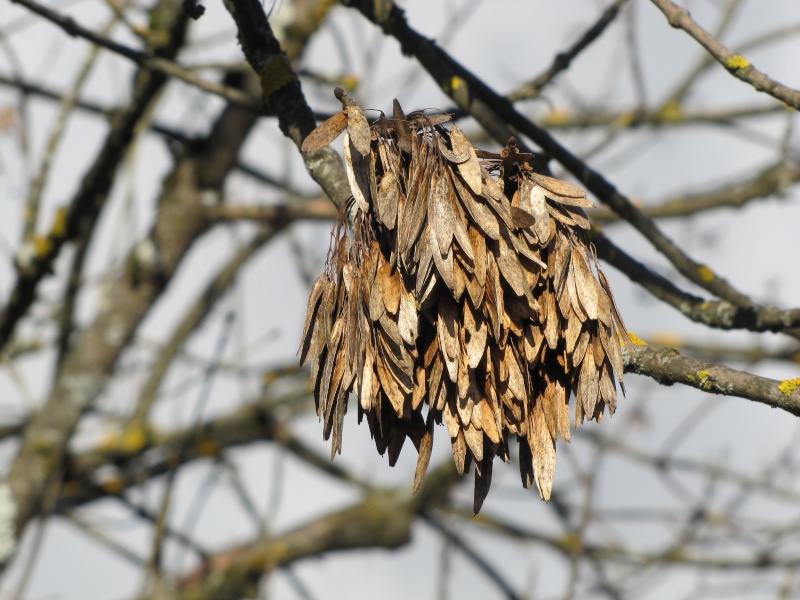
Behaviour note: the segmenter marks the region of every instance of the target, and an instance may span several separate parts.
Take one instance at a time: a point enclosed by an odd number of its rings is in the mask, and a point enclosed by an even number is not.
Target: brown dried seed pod
[[[474,510],[478,512],[489,490],[494,456],[508,461],[508,438],[519,438],[521,479],[527,488],[535,481],[544,500],[550,497],[554,479],[557,436],[570,440],[569,395],[576,395],[574,421],[577,426],[585,417],[598,420],[616,408],[615,377],[621,381],[623,364],[618,335],[628,338],[609,286],[583,233],[589,224],[581,209],[591,205],[583,189],[533,171],[527,162],[532,155],[520,152],[513,137],[499,155],[475,149],[458,126],[444,127],[449,115],[405,114],[395,100],[393,115],[369,125],[355,102],[341,92],[344,113],[320,125],[303,147],[319,149],[346,128],[345,159],[356,209],[346,224],[341,212],[325,272],[312,287],[300,350],[301,361],[310,360],[317,408],[334,453],[340,451],[342,424],[350,391],[357,393],[359,420],[365,415],[379,453],[388,451],[390,464],[395,462],[408,436],[419,453],[413,486],[418,491],[429,462],[436,422],[445,424],[459,473],[476,463]]]

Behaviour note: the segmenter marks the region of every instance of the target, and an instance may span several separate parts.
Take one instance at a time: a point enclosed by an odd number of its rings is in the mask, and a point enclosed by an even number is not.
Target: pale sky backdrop
[[[411,26],[440,41],[461,62],[502,93],[541,71],[596,19],[607,3],[594,0],[465,0],[441,1],[405,0]],[[800,442],[797,421],[787,414],[738,398],[719,398],[682,387],[663,388],[648,379],[627,375],[628,392],[613,418],[583,426],[581,433],[621,434],[634,447],[657,449],[664,443],[679,444],[678,455],[705,457],[755,473],[786,444]],[[754,172],[776,158],[788,120],[797,116],[788,111],[735,130],[728,127],[641,129],[588,162],[624,192],[642,203],[657,202],[673,193],[699,190]],[[322,270],[330,224],[298,225],[249,263],[236,287],[190,343],[191,352],[211,358],[227,313],[235,313],[233,337],[225,356],[256,367],[294,362],[308,292],[292,244],[304,249],[305,266],[313,278]],[[784,197],[755,202],[741,210],[718,210],[687,222],[662,224],[665,231],[690,254],[758,300],[788,308],[800,305],[800,199],[795,191]],[[406,109],[450,107],[451,103],[416,65],[355,12],[336,7],[331,14],[339,40],[327,30],[313,40],[304,65],[312,71],[366,74],[354,95],[362,106],[389,111],[396,96]],[[344,552],[295,566],[295,572],[317,598],[435,599],[442,543],[426,525],[418,525],[413,544],[396,551]],[[49,523],[26,599],[92,600],[130,598],[141,582],[139,572],[62,521]],[[80,298],[84,322],[90,321],[103,294],[102,273],[121,260],[151,224],[153,202],[170,161],[163,139],[150,133],[139,139],[105,214],[104,236],[93,244],[90,271],[98,278],[94,293]],[[264,443],[232,451],[271,528],[278,531],[353,500],[353,494]],[[542,116],[566,106],[634,107],[623,17],[549,87],[544,99],[522,105],[527,113]],[[28,159],[20,159],[17,132],[0,131],[0,295],[5,301],[12,286],[11,253],[21,234],[28,164],[37,165],[58,107],[53,102],[29,99]],[[89,46],[1,0],[0,29],[24,76],[62,89],[72,81]],[[685,33],[671,28],[650,2],[631,1],[648,101],[658,105],[702,51]],[[608,267],[615,295],[629,329],[645,339],[664,333],[701,343],[780,345],[776,336],[714,331],[692,324]],[[252,230],[244,226],[211,234],[196,249],[171,285],[170,296],[148,318],[139,337],[154,344],[168,339],[171,325],[209,275]],[[696,479],[686,476],[684,493],[668,486],[650,470],[619,457],[604,461],[595,502],[605,508],[681,505],[681,494],[703,494]],[[558,597],[567,575],[563,562],[550,552],[469,532],[467,538],[498,547],[490,556],[519,590],[527,585],[532,599]],[[105,130],[96,117],[77,111],[71,119],[44,198],[44,225],[76,187]],[[375,451],[366,427],[357,427],[354,409],[346,417],[342,462],[376,481],[411,486],[416,455],[407,447],[394,470]],[[498,464],[483,511],[508,515],[520,523],[557,529],[552,512],[533,491],[522,490],[515,466]],[[292,144],[280,137],[274,120],[265,119],[248,141],[245,158],[278,178],[289,178],[305,191],[315,190]],[[201,45],[181,56],[183,63],[232,63],[241,59],[232,22],[220,0],[205,0],[207,12],[193,27],[192,36]],[[180,83],[172,83],[154,118],[191,131],[204,131],[222,103]],[[796,0],[749,1],[724,39],[731,45],[783,25],[800,23],[800,3]],[[196,530],[210,546],[242,539],[252,526],[231,505],[236,499],[217,485],[203,507]],[[37,356],[20,369],[28,397],[0,370],[0,420],[13,421],[27,402],[43,402],[51,382],[45,375],[53,355]],[[714,73],[687,101],[687,108],[747,105],[769,100],[715,66]],[[104,51],[83,96],[109,106],[123,102],[130,86],[131,64]],[[184,384],[199,371],[188,367],[172,370],[156,413],[165,426],[190,421],[199,386]],[[800,43],[764,47],[747,58],[773,77],[793,87],[800,85]],[[146,554],[150,534],[116,506],[108,503],[80,511]],[[259,391],[258,375],[219,374],[206,413],[226,411]],[[448,591],[450,598],[497,598],[497,589],[456,553]],[[594,458],[578,434],[571,445],[560,443],[555,491],[575,489],[576,466],[590,469]],[[175,521],[183,524],[197,494],[207,494],[208,468],[200,462],[180,474]],[[607,234],[621,247],[676,280],[675,273],[630,226],[607,226]],[[635,521],[608,525],[613,534],[648,549],[667,537],[670,524],[640,526]],[[125,407],[146,375],[135,368],[141,357],[125,355],[132,374],[102,396],[101,407],[114,411]],[[225,187],[229,203],[270,203],[281,196],[238,174]],[[651,583],[644,577],[640,599],[680,598],[694,582],[689,572]],[[95,1],[48,2],[86,25],[100,28],[108,17]],[[592,149],[605,133],[556,134],[577,155]],[[338,106],[329,89],[305,84],[306,96],[315,110],[335,111]],[[712,28],[723,2],[691,0],[694,19]],[[766,521],[800,507],[757,502],[746,508]],[[327,453],[319,423],[312,414],[300,424],[305,437]],[[756,365],[758,373],[780,379],[800,377],[787,363]],[[268,585],[271,598],[298,598],[280,573]],[[84,429],[75,443],[89,443],[104,434],[102,418]],[[448,457],[450,446],[440,431],[431,465]],[[0,48],[0,72],[7,75],[16,68],[7,49]],[[19,567],[1,583],[6,599],[20,574]],[[790,140],[795,160],[800,159],[800,132],[796,126]],[[0,87],[0,108],[17,101],[10,89]],[[277,30],[288,6],[283,1],[270,19]],[[148,486],[137,494],[158,501],[158,486]],[[43,287],[56,298],[62,284],[54,278]],[[172,563],[190,567],[191,558],[172,552]],[[50,336],[54,332],[31,325],[32,334]],[[675,435],[689,422],[696,424],[685,437]],[[472,493],[470,483],[459,489],[468,503]],[[4,464],[15,448],[0,446]],[[462,128],[475,133],[475,122],[467,121]],[[121,29],[117,39],[133,42]]]

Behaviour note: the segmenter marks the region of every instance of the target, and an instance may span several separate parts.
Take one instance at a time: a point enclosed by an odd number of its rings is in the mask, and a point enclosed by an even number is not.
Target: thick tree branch
[[[439,505],[459,478],[451,461],[447,460],[438,468],[428,473],[418,495],[412,496],[407,488],[395,489],[376,489],[368,491],[363,500],[347,508],[320,517],[274,538],[267,539],[225,550],[216,555],[198,571],[180,581],[177,597],[183,600],[210,600],[239,597],[254,585],[266,571],[288,565],[308,557],[321,556],[334,551],[373,548],[395,549],[409,543],[412,537],[412,528],[417,514]]]
[[[626,372],[632,372],[650,377],[663,385],[678,383],[710,393],[745,398],[775,408],[780,408],[796,416],[800,416],[800,379],[792,380],[778,381],[737,370],[715,363],[683,356],[675,349],[659,349],[638,341],[632,351],[625,352]]]
[[[281,445],[293,455],[319,471],[346,483],[362,488],[366,485],[345,469],[314,450],[295,434],[287,423],[276,416],[283,403],[291,402],[295,408],[304,407],[311,411],[311,405],[302,399],[308,398],[308,390],[286,396],[275,396],[268,387],[259,399],[229,414],[217,418],[203,425],[199,432],[196,427],[191,426],[163,434],[151,423],[131,423],[119,433],[108,437],[95,449],[71,455],[68,460],[67,473],[58,505],[59,512],[111,495],[118,497],[127,490],[197,459],[220,456],[226,450],[260,441],[271,441]]]
[[[299,80],[273,32],[264,12],[264,6],[257,0],[225,0],[225,5],[236,23],[239,41],[247,60],[261,81],[263,105],[278,117],[279,126],[284,135],[292,140],[299,148],[305,138],[314,128],[316,124],[313,113],[306,103]],[[351,195],[341,160],[333,149],[327,147],[318,151],[303,154],[303,160],[309,173],[328,195],[337,207],[341,207]]]
[[[100,314],[91,325],[77,336],[62,360],[52,392],[43,409],[32,418],[25,431],[19,453],[11,469],[8,480],[15,502],[14,529],[18,537],[38,509],[42,492],[64,459],[66,447],[79,420],[105,386],[123,350],[132,339],[137,328],[162,294],[192,244],[209,226],[202,190],[219,190],[226,175],[235,163],[239,148],[256,119],[254,112],[230,105],[222,114],[206,140],[207,144],[201,145],[178,160],[174,169],[165,181],[155,223],[148,238],[130,254],[125,271],[109,290],[109,308]],[[177,10],[179,20],[185,20],[180,6],[167,5]],[[112,179],[112,173],[103,173],[104,178]],[[139,77],[149,77],[140,72]]]
[[[332,220],[336,218],[338,213],[336,207],[332,205],[330,201],[321,198],[314,200],[307,200],[271,205],[239,205],[227,204],[209,208],[209,218],[215,221],[252,220],[265,223],[277,223],[301,220]]]
[[[800,326],[800,309],[782,310],[776,307],[766,306],[738,306],[726,301],[708,301],[683,291],[666,278],[653,271],[616,246],[601,232],[594,230],[590,236],[597,250],[598,256],[622,272],[633,282],[648,290],[652,295],[670,305],[692,320],[716,329],[742,329],[760,332],[767,331],[784,332]]]

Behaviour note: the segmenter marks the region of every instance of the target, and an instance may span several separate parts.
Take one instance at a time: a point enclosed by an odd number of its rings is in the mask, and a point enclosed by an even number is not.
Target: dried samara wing
[[[592,205],[583,189],[532,170],[529,154],[519,150],[513,137],[499,154],[476,149],[461,129],[448,123],[450,115],[404,112],[395,99],[392,116],[382,115],[370,125],[353,99],[336,89],[344,110],[319,126],[304,142],[303,150],[319,150],[347,130],[344,151],[353,198],[339,214],[325,271],[312,288],[300,351],[301,361],[310,361],[317,409],[334,454],[341,451],[343,421],[351,392],[356,395],[359,421],[365,417],[378,450],[394,465],[407,437],[419,453],[413,491],[423,485],[437,424],[446,426],[457,468],[463,474],[475,463],[474,511],[478,512],[489,490],[494,458],[509,461],[509,442],[516,437],[523,486],[537,485],[542,498],[549,499],[554,481],[557,437],[570,438],[570,398],[575,396],[573,419],[575,427],[587,418],[599,421],[617,408],[616,382],[622,383],[622,357],[619,340],[628,338],[607,280],[585,235],[589,224],[583,209]]]

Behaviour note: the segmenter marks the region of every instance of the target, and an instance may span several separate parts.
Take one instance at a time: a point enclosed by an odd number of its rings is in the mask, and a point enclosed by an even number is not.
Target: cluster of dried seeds
[[[494,456],[509,461],[508,437],[518,438],[521,478],[526,489],[535,481],[544,500],[550,497],[554,477],[557,435],[570,439],[569,398],[575,393],[575,426],[585,418],[601,420],[606,406],[612,414],[616,404],[615,376],[622,382],[623,365],[618,333],[628,337],[606,280],[585,237],[589,223],[582,209],[591,205],[581,188],[534,172],[512,138],[499,155],[475,149],[456,124],[447,129],[448,115],[405,114],[395,99],[393,117],[383,116],[370,125],[355,102],[337,88],[344,110],[319,126],[304,142],[303,151],[313,151],[331,143],[345,128],[344,155],[353,197],[336,225],[326,269],[313,285],[300,351],[302,364],[310,358],[318,413],[324,424],[324,439],[332,437],[332,456],[340,451],[343,420],[350,391],[358,396],[359,421],[365,416],[379,453],[389,452],[390,465],[395,463],[407,436],[419,452],[414,487],[416,492],[428,467],[435,424],[446,423],[457,468],[463,474],[475,462],[474,511],[478,512],[490,486]]]

